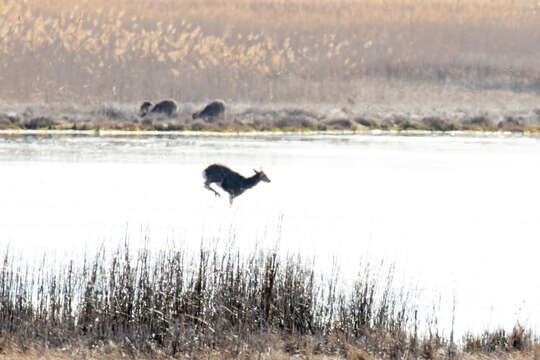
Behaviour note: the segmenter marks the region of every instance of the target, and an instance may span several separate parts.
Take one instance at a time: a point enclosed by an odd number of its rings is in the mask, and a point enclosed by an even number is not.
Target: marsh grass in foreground
[[[94,254],[85,256],[80,262],[72,260],[58,264],[46,255],[36,267],[4,248],[0,270],[0,357],[27,359],[47,353],[54,358],[114,358],[126,356],[144,358],[210,358],[280,359],[295,356],[314,359],[331,358],[367,359],[373,356],[379,358],[445,358],[462,356],[466,353],[514,353],[533,354],[538,342],[531,333],[518,326],[509,334],[497,331],[478,336],[468,335],[460,348],[437,328],[437,314],[423,314],[417,302],[418,292],[397,287],[394,280],[394,267],[361,263],[358,274],[347,289],[342,286],[342,278],[336,265],[325,273],[317,273],[314,260],[295,255],[282,256],[276,251],[255,249],[247,253],[228,245],[225,249],[202,247],[195,252],[179,248],[153,251],[147,248],[132,250],[127,242],[113,251],[102,247]]]

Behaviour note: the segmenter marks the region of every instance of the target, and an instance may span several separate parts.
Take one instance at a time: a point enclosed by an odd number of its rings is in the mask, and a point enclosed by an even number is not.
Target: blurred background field
[[[229,102],[266,103],[270,102],[343,104],[351,107],[382,103],[403,104],[466,104],[483,108],[521,105],[528,108],[537,106],[540,86],[540,3],[536,1],[438,0],[427,2],[416,0],[385,1],[377,0],[301,0],[287,1],[253,0],[213,1],[144,0],[140,1],[0,0],[0,98],[5,104],[53,102],[87,104],[107,102],[136,103],[145,99],[173,98],[182,102],[202,102],[219,97]]]

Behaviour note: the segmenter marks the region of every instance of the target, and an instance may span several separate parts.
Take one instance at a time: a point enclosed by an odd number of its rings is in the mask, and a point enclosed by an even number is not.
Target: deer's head
[[[262,170],[260,171],[256,171],[258,170],[253,169],[254,171],[261,181],[268,182],[268,183],[271,182],[270,180]]]
[[[152,106],[154,104],[150,103],[152,102],[146,101],[141,105],[139,115],[142,117],[144,117],[148,112]]]

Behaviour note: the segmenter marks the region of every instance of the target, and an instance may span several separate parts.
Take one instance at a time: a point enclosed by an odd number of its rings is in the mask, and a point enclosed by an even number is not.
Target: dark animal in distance
[[[217,196],[222,196],[210,186],[212,183],[216,183],[220,187],[229,194],[229,200],[231,205],[232,205],[234,198],[242,194],[244,191],[253,187],[261,181],[270,182],[270,180],[263,171],[254,170],[255,174],[250,177],[245,177],[223,165],[217,164],[212,164],[205,169],[202,174],[205,181],[204,187],[213,192]]]
[[[205,120],[210,121],[215,118],[223,115],[225,111],[225,103],[220,100],[215,100],[204,107],[204,109],[200,111],[193,113],[192,117],[193,119],[202,118],[207,119]]]
[[[153,105],[152,102],[146,101],[141,105],[140,109],[139,114],[142,118],[143,117],[146,115]]]
[[[177,112],[178,108],[176,101],[170,99],[161,101],[154,105],[152,102],[146,101],[141,105],[140,110],[140,116],[143,117],[149,113],[160,113],[168,115],[166,116],[171,116]]]

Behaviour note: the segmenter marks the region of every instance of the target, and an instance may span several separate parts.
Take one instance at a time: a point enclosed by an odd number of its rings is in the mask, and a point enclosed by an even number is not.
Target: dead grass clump
[[[448,120],[442,119],[438,117],[426,117],[421,120],[423,127],[424,128],[428,130],[441,131],[450,131],[457,130],[457,129],[454,123],[453,123]]]
[[[72,130],[83,130],[81,131],[91,130],[95,128],[92,123],[88,122],[89,121],[83,122],[78,122],[74,121],[71,127]]]
[[[216,130],[218,129],[216,125],[214,124],[208,123],[201,120],[198,120],[188,125],[191,131],[207,131]]]
[[[119,130],[134,131],[138,130],[137,124],[134,123],[129,121],[117,121],[110,123],[112,124],[110,128],[112,130]]]
[[[514,351],[526,351],[531,349],[535,343],[535,340],[530,330],[525,329],[521,324],[517,324],[513,329],[511,334],[508,336],[508,340],[509,348]]]
[[[169,130],[168,123],[162,122],[157,122],[153,123],[153,130],[160,131],[165,131]]]
[[[375,358],[371,356],[367,353],[361,349],[354,348],[350,348],[347,354],[346,360],[375,360]]]
[[[278,119],[274,122],[274,127],[279,129],[286,130],[291,130],[314,129],[316,126],[316,121],[309,118],[307,118],[300,116],[295,117],[286,117]]]
[[[388,118],[386,118],[379,121],[378,124],[377,128],[381,129],[386,130],[392,129],[394,125],[392,120]]]
[[[60,124],[57,120],[44,116],[39,116],[31,119],[25,122],[24,123],[23,125],[25,129],[35,130],[38,129],[54,129]]]
[[[421,129],[422,125],[417,122],[410,119],[404,116],[396,115],[390,119],[390,120],[392,124],[392,128],[394,128],[398,130],[408,130]]]
[[[286,130],[311,130],[316,128],[319,122],[317,115],[311,112],[300,109],[284,109],[277,111],[259,111],[259,115],[267,119],[263,120],[270,123],[275,128]]]
[[[526,124],[524,119],[520,117],[518,117],[507,116],[504,120],[499,122],[497,125],[497,127],[499,130],[516,132],[520,132],[524,130]]]
[[[539,340],[533,336],[532,331],[525,329],[521,324],[517,323],[509,334],[504,329],[500,329],[493,331],[486,331],[480,335],[467,334],[464,338],[464,351],[468,353],[480,353],[513,352],[527,352],[535,349]]]
[[[4,114],[0,114],[0,129],[16,129],[21,127],[20,123],[20,119],[17,117]]]
[[[468,130],[491,130],[495,129],[495,127],[492,121],[488,117],[483,115],[478,115],[480,116],[476,116],[463,120],[461,125],[463,129]]]
[[[173,121],[175,122],[170,122],[166,123],[167,130],[172,131],[182,131],[186,129],[186,125],[178,121]]]
[[[354,121],[359,124],[365,127],[369,128],[376,127],[376,123],[375,121],[366,119],[362,117],[356,117],[358,118],[354,118]]]
[[[351,120],[347,119],[332,119],[334,120],[326,121],[325,123],[330,129],[335,130],[352,130],[356,128],[355,124]]]
[[[273,129],[270,126],[266,127],[267,125],[254,123],[244,122],[235,119],[228,123],[223,123],[220,128],[226,131],[246,132],[253,131],[269,131]]]
[[[420,124],[419,123],[415,121],[411,121],[407,120],[400,125],[402,131],[403,130],[415,130],[420,129],[422,128]]]
[[[189,129],[189,125],[187,125],[183,122],[179,120],[172,120],[162,121],[150,116],[148,116],[140,120],[133,121],[132,125],[129,130],[133,129],[137,130],[152,131],[183,131]]]

